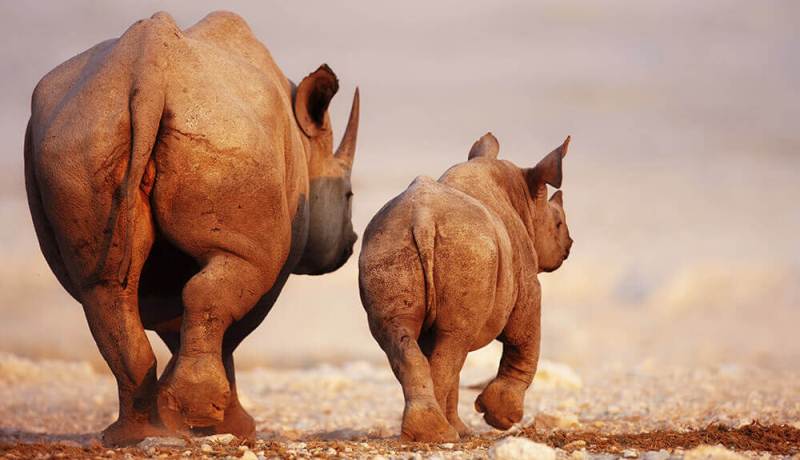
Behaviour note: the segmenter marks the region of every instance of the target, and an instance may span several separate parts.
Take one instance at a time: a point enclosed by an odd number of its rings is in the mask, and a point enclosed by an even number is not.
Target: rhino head
[[[563,144],[544,157],[534,168],[529,168],[524,170],[525,175],[530,194],[533,199],[534,215],[534,245],[538,259],[540,272],[550,272],[559,268],[569,255],[573,242],[567,226],[562,191],[558,190],[548,199],[548,184],[556,188],[560,188],[562,184],[562,159],[566,155],[570,139],[568,136]]]
[[[352,254],[354,242],[358,239],[352,227],[351,214],[352,189],[350,177],[355,151],[359,119],[359,93],[356,89],[346,130],[335,153],[333,149],[333,137],[328,109],[329,104],[338,89],[338,79],[330,68],[325,64],[303,79],[296,89],[294,100],[295,119],[303,134],[309,163],[309,192],[308,201],[309,209],[308,232],[305,249],[293,273],[315,275],[332,272],[342,266]]]

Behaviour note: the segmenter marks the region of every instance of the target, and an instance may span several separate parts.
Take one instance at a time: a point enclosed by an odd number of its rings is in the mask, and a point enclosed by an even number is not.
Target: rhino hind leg
[[[157,389],[156,372],[156,359],[141,322],[138,303],[138,277],[153,240],[153,227],[148,215],[136,220],[134,232],[129,241],[132,256],[127,283],[122,283],[114,279],[92,283],[81,289],[81,299],[89,327],[101,353],[116,378],[119,396],[119,419],[103,431],[103,443],[107,445],[126,445],[138,442],[148,436],[164,436],[166,432],[159,422],[155,408],[155,398]]]
[[[410,328],[399,326],[396,322],[385,325],[375,337],[385,352],[395,375],[403,388],[405,403],[401,429],[401,441],[438,442],[454,441],[458,439],[458,433],[448,422],[439,403],[436,398],[430,364],[413,335]]]
[[[255,422],[253,418],[241,405],[238,395],[235,379],[235,370],[233,356],[232,352],[224,352],[223,361],[231,391],[227,407],[225,408],[224,415],[222,422],[212,427],[200,428],[195,430],[196,434],[204,435],[230,433],[241,439],[255,440]]]
[[[468,347],[465,335],[449,334],[437,334],[429,358],[432,380],[437,401],[444,412],[449,423],[460,434],[468,434],[468,430],[458,415],[458,386],[460,378],[460,373],[468,352]]]
[[[164,379],[160,389],[159,404],[181,413],[186,424],[192,428],[211,427],[222,424],[233,394],[222,356],[222,343],[225,332],[231,324],[245,315],[266,290],[266,279],[258,268],[243,259],[229,253],[221,252],[209,256],[206,264],[185,286],[183,292],[184,311],[181,330],[179,350],[171,374]]]
[[[462,420],[459,415],[458,410],[460,376],[457,376],[451,387],[447,397],[445,412],[446,417],[451,426],[456,429],[459,435],[462,439],[471,435],[471,431]]]
[[[242,439],[255,439],[255,424],[254,420],[244,409],[239,402],[235,379],[235,370],[233,356],[233,350],[224,350],[223,355],[223,362],[231,393],[227,407],[225,408],[223,421],[216,425],[208,427],[200,427],[193,430],[194,434],[203,436],[215,434],[230,433]],[[165,368],[159,380],[159,387],[164,388],[173,375],[180,348],[180,326],[171,330],[157,330],[158,334],[173,354],[169,362]],[[165,392],[160,390],[158,400],[158,410],[160,418],[169,429],[176,432],[189,431],[189,426],[184,422],[181,412],[175,408],[171,408]]]

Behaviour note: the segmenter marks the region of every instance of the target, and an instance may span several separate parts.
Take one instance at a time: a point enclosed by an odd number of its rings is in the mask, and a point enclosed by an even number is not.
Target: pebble
[[[589,455],[586,451],[586,450],[581,449],[583,450],[576,450],[571,453],[568,458],[572,460],[585,460],[589,459]]]
[[[442,443],[444,444],[440,444],[439,446],[444,449],[451,449],[454,447],[454,443]]]
[[[203,443],[200,448],[201,451],[204,452],[208,453],[213,452],[213,448],[208,444],[207,443]]]
[[[563,430],[578,426],[579,425],[579,421],[576,415],[572,414],[567,414],[563,415],[559,414],[538,413],[534,419],[534,423],[537,428],[548,430],[558,429]]]
[[[575,440],[563,446],[564,451],[565,450],[574,450],[583,448],[587,445],[586,441],[582,440]]]
[[[243,454],[238,458],[241,460],[258,460],[258,456],[252,451],[248,449],[243,452]]]
[[[639,457],[639,454],[637,450],[633,449],[625,449],[622,456],[625,458],[635,458]]]
[[[148,437],[143,440],[137,444],[137,447],[142,450],[148,451],[157,447],[186,447],[186,441],[180,438],[172,437]]]
[[[642,456],[642,460],[667,460],[670,456],[669,452],[663,449],[658,451],[651,451],[645,452]]]
[[[544,444],[534,442],[528,439],[516,437],[507,437],[495,443],[489,450],[488,455],[490,459],[497,460],[555,460],[556,454],[554,449]]]
[[[702,445],[693,449],[686,451],[684,455],[684,460],[746,460],[747,457],[730,450],[721,445],[710,446],[708,445]]]
[[[206,442],[227,445],[237,439],[233,434],[227,433],[222,434],[217,434],[204,437],[200,438],[200,441],[204,441]]]

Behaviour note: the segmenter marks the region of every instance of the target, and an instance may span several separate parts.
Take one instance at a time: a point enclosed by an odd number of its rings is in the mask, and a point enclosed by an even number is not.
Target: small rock
[[[444,449],[451,449],[454,447],[454,443],[442,443],[444,444],[440,444],[439,446]]]
[[[622,454],[623,458],[637,458],[639,455],[638,451],[634,449],[625,449]]]
[[[207,443],[203,443],[200,448],[201,451],[204,452],[208,453],[213,452],[213,448],[208,444]]]
[[[199,440],[210,443],[214,443],[223,445],[227,445],[237,439],[233,434],[227,433],[222,434],[217,434],[204,437]]]
[[[568,458],[572,460],[588,460],[590,457],[586,450],[582,449],[580,450],[576,450],[572,452]]]
[[[575,440],[563,446],[564,451],[565,450],[577,450],[586,447],[587,443],[583,440]]]
[[[326,455],[331,456],[333,456],[337,454],[337,450],[331,447],[330,447],[325,451]]]
[[[256,454],[252,451],[248,449],[243,452],[243,454],[238,458],[241,460],[258,460],[258,458]]]
[[[148,451],[156,447],[186,447],[186,441],[180,438],[172,437],[148,437],[143,440],[137,444],[137,447],[142,450]]]
[[[182,453],[183,458],[184,457],[190,457],[192,455],[192,451],[191,450],[187,450]]]
[[[57,443],[57,444],[61,446],[70,447],[83,447],[81,444],[75,441],[69,440],[62,440]]]
[[[488,455],[490,459],[499,460],[513,460],[517,459],[524,460],[555,460],[556,456],[555,450],[544,444],[537,443],[525,438],[515,437],[507,437],[495,443],[489,450]]]
[[[534,419],[534,423],[537,428],[548,430],[560,429],[562,430],[574,427],[579,425],[578,417],[573,414],[559,415],[554,415],[543,413],[538,413]]]
[[[702,445],[685,452],[684,459],[689,460],[745,460],[745,457],[718,444],[714,446],[706,445]]]
[[[670,456],[669,452],[663,449],[658,451],[651,451],[645,452],[642,456],[642,460],[667,460]]]
[[[302,442],[292,442],[294,443],[289,443],[287,447],[290,449],[300,450],[301,449],[305,449],[307,445],[306,443]]]

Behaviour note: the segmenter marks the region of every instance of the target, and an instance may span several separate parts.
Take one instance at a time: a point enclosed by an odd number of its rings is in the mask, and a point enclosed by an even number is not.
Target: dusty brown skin
[[[402,439],[417,441],[452,441],[469,432],[457,413],[459,374],[468,352],[481,348],[497,338],[504,346],[498,373],[477,398],[475,405],[490,425],[505,430],[522,419],[524,393],[534,378],[539,356],[541,291],[537,273],[556,270],[568,256],[572,243],[566,224],[561,190],[547,200],[547,184],[559,188],[562,180],[561,165],[569,140],[545,157],[535,168],[522,169],[507,161],[496,159],[500,145],[490,133],[475,142],[467,162],[452,167],[437,181],[419,176],[404,192],[384,206],[366,228],[359,263],[360,292],[373,335],[387,355],[392,368],[402,386],[406,403],[402,423]]]
[[[244,20],[232,13],[216,12],[183,32],[165,12],[135,23],[120,38],[108,40],[67,61],[46,75],[35,88],[25,146],[26,183],[31,213],[43,253],[62,286],[83,305],[92,334],[119,384],[119,419],[102,433],[106,444],[128,444],[149,436],[189,432],[229,432],[246,437],[254,436],[254,420],[241,408],[236,393],[232,352],[266,316],[290,273],[321,274],[337,269],[350,257],[356,239],[350,219],[350,173],[355,147],[359,108],[356,92],[347,130],[335,155],[327,106],[339,87],[335,74],[324,64],[296,86],[284,76],[265,47],[253,35]],[[174,354],[161,378],[156,377],[156,359],[143,330],[156,330]]]

